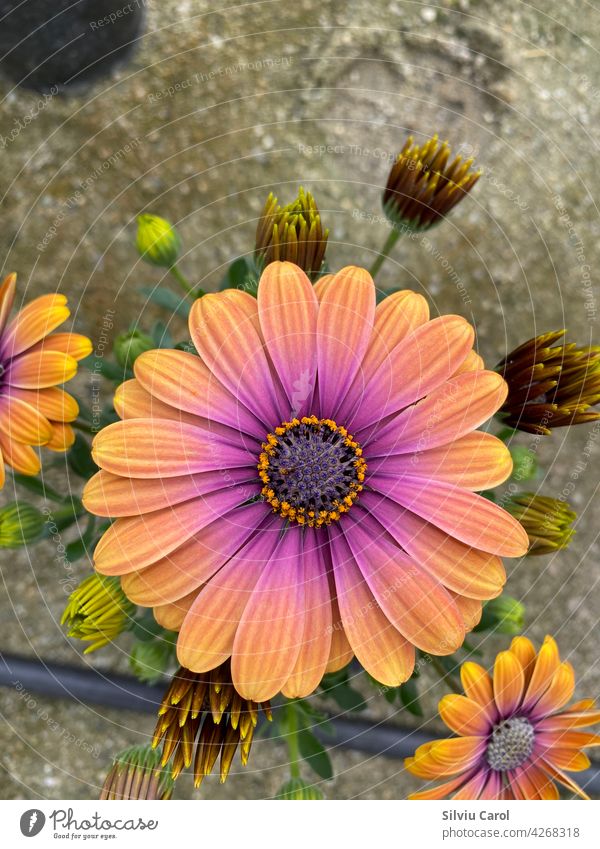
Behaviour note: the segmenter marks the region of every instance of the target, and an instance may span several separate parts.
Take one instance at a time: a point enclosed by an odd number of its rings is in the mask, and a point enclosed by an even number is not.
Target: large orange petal
[[[253,593],[244,609],[235,637],[231,662],[232,680],[235,688],[242,697],[260,702],[275,696],[289,679],[297,661],[303,636],[305,599],[303,562],[301,557],[302,547],[302,529],[295,528],[286,530],[268,564],[258,580]]]
[[[386,498],[382,498],[375,493],[364,492],[359,503],[381,522],[410,557],[448,588],[466,597],[487,600],[500,594],[506,581],[506,575],[502,562],[498,556],[468,546],[418,516]]]
[[[488,780],[488,773],[484,770],[478,770],[472,778],[468,781],[451,797],[456,800],[478,800]]]
[[[94,475],[87,483],[83,492],[83,502],[86,509],[96,515],[114,518],[137,515],[150,512],[174,505],[198,496],[231,486],[242,486],[256,478],[255,472],[250,469],[233,469],[204,472],[168,478],[146,479],[135,479],[118,476],[103,470]]]
[[[558,748],[553,748],[544,753],[544,760],[559,769],[576,772],[585,770],[589,768],[591,764],[589,757],[583,752],[567,748],[562,749]]]
[[[438,708],[441,718],[450,729],[461,736],[484,736],[489,732],[491,725],[489,708],[476,701],[458,694],[448,694],[441,699]]]
[[[508,387],[500,375],[490,371],[477,371],[460,375],[449,380],[430,393],[426,398],[405,410],[381,428],[376,428],[355,434],[370,456],[388,456],[394,453],[408,453],[425,451],[450,443],[475,429],[488,419],[500,408],[507,395]]]
[[[333,418],[350,387],[361,364],[372,332],[375,310],[375,288],[372,278],[365,269],[349,266],[337,273],[327,287],[320,304],[317,326],[317,357],[320,406],[322,415]]]
[[[334,278],[335,274],[327,274],[319,278],[315,283],[313,287],[317,298],[319,302],[323,299],[325,293],[331,284]]]
[[[40,340],[49,334],[69,317],[70,311],[66,305],[67,299],[63,294],[48,294],[35,299],[26,305],[15,317],[5,330],[2,341],[2,354],[10,357],[14,357],[31,347]]]
[[[420,295],[409,290],[404,290],[393,293],[382,300],[376,308],[372,335],[361,366],[347,395],[340,407],[339,416],[343,421],[354,412],[353,407],[364,394],[366,386],[375,378],[378,370],[398,344],[408,335],[418,327],[429,321],[429,308],[425,299]]]
[[[525,679],[525,685],[528,685],[535,662],[536,658],[536,652],[533,643],[527,638],[521,635],[513,638],[509,650],[513,652],[519,660],[524,671]]]
[[[460,671],[461,681],[465,690],[467,697],[475,701],[488,711],[491,721],[497,720],[497,710],[495,705],[492,680],[487,671],[483,667],[473,661],[468,661],[462,664]]]
[[[62,333],[51,334],[31,348],[31,351],[51,350],[58,351],[69,355],[78,361],[85,358],[92,352],[93,348],[91,341],[88,337],[75,333],[66,332]]]
[[[483,606],[481,601],[463,596],[450,590],[449,594],[454,601],[462,616],[465,624],[465,628],[467,632],[472,631],[479,623],[481,619],[483,610]]]
[[[48,449],[59,452],[65,452],[75,443],[75,434],[74,430],[70,424],[61,422],[51,422],[52,428],[52,435],[50,439],[44,446]]]
[[[17,275],[14,272],[5,277],[0,286],[0,334],[4,330],[13,305],[16,286]]]
[[[79,411],[79,405],[73,397],[63,390],[57,387],[49,387],[38,391],[12,388],[10,393],[12,397],[17,397],[39,410],[40,413],[48,419],[53,421],[70,422],[77,418]]]
[[[153,613],[157,623],[168,630],[179,631],[191,607],[197,596],[198,591],[196,590],[176,601],[155,607]]]
[[[559,797],[557,789],[551,777],[541,768],[532,762],[523,767],[515,769],[511,783],[515,788],[521,797],[526,800],[558,800]]]
[[[402,476],[428,478],[442,481],[472,490],[482,490],[495,487],[508,478],[513,468],[512,458],[509,450],[503,442],[493,435],[478,431],[467,435],[449,444],[434,449],[408,454],[393,454],[387,457],[379,457],[368,461],[369,477],[373,476],[373,487],[378,476]]]
[[[202,361],[195,355],[184,351],[164,349],[158,349],[142,353],[134,362],[134,373],[140,384],[154,399],[158,399],[176,410],[182,410],[205,419],[222,423],[264,439],[265,434],[264,427],[249,410],[227,391]]]
[[[565,786],[572,792],[584,799],[589,800],[589,797],[577,783],[561,770],[545,759],[541,759],[542,768],[553,778]]]
[[[420,649],[441,655],[451,654],[463,644],[465,633],[464,622],[456,605],[444,587],[422,569],[385,536],[382,527],[367,516],[359,523],[348,513],[344,527],[344,534],[361,571],[383,612],[401,634]]]
[[[257,294],[260,324],[268,353],[281,380],[289,402],[289,418],[308,413],[313,394],[317,368],[316,345],[317,318],[319,309],[318,301],[309,279],[301,269],[289,262],[273,262],[268,265],[261,277]]]
[[[528,537],[522,525],[506,511],[482,496],[443,482],[417,478],[388,479],[379,476],[377,482],[378,491],[397,502],[467,545],[501,556],[517,557],[525,554],[529,546]]]
[[[7,384],[20,388],[29,389],[40,389],[64,383],[71,379],[77,372],[77,361],[72,357],[61,352],[49,350],[22,354],[10,362],[5,374],[5,380]]]
[[[15,472],[32,476],[38,474],[41,468],[40,458],[35,450],[30,446],[10,439],[6,433],[0,432],[0,445],[5,461]]]
[[[170,477],[220,469],[225,469],[254,465],[255,459],[244,448],[229,444],[221,435],[183,423],[158,419],[131,419],[109,425],[97,434],[92,445],[92,456],[98,466],[117,475],[139,478]]]
[[[568,703],[574,694],[575,686],[575,673],[571,664],[567,662],[562,662],[554,674],[547,689],[536,703],[530,713],[533,718],[539,718],[558,711]]]
[[[215,377],[270,429],[283,421],[285,407],[275,385],[261,339],[256,327],[257,305],[253,305],[254,313],[249,312],[249,306],[232,294],[219,293],[206,295],[193,303],[190,315],[189,324],[191,336],[200,355]],[[239,297],[247,293],[238,292]]]
[[[142,569],[123,576],[121,583],[128,597],[137,604],[152,606],[172,602],[203,586],[261,527],[265,518],[265,505],[254,504],[237,509],[231,513],[221,517],[200,530],[189,540],[161,559]]]
[[[538,654],[531,672],[531,677],[525,693],[523,701],[523,706],[524,710],[529,710],[538,701],[549,685],[560,664],[560,657],[558,647],[552,637],[546,636],[543,644]]]
[[[412,793],[408,796],[408,800],[438,800],[446,798],[456,789],[464,783],[470,773],[465,773],[449,781],[426,790]],[[413,759],[406,759],[405,765],[412,760]]]
[[[337,597],[345,633],[358,660],[370,675],[382,684],[395,687],[405,682],[413,673],[415,656],[414,646],[409,643],[392,624],[380,608],[354,559],[341,531],[331,526],[330,533]]]
[[[524,675],[522,667],[517,657],[511,651],[503,651],[497,655],[494,666],[493,677],[494,699],[501,718],[512,716],[523,698],[524,683]]]
[[[460,737],[434,741],[426,756],[427,766],[431,771],[440,776],[452,775],[460,771],[464,771],[474,766],[481,757],[485,748],[485,742],[483,738],[475,736]],[[419,748],[415,754],[415,760],[418,761]]]
[[[313,529],[307,529],[304,541],[303,557],[305,574],[305,607],[304,628],[299,655],[291,675],[282,689],[282,694],[288,698],[304,697],[313,692],[323,678],[331,650],[332,634],[332,609],[329,583],[322,551],[319,546],[320,537]]]
[[[215,668],[229,658],[233,650],[235,636],[244,610],[253,595],[258,580],[267,567],[277,543],[276,525],[272,523],[251,539],[208,583],[197,596],[181,628],[177,645],[178,662],[192,671],[201,672]]]
[[[586,747],[594,747],[600,745],[600,735],[589,732],[585,732],[565,730],[557,730],[549,731],[545,730],[542,723],[538,723],[537,728],[536,741],[538,744],[548,748],[571,749],[569,748],[580,749]]]
[[[95,549],[94,558],[96,568],[100,573],[108,575],[123,575],[143,568],[165,557],[209,524],[242,503],[246,499],[233,487],[194,499],[172,507],[139,516],[117,519],[104,534]]]
[[[331,646],[330,652],[325,672],[328,673],[336,672],[345,667],[353,659],[354,654],[344,630],[338,603],[333,584],[333,577],[330,575],[330,590],[332,606],[332,623]]]
[[[448,315],[433,320],[419,327],[398,345],[377,371],[376,377],[368,382],[360,396],[360,405],[356,414],[348,423],[353,432],[362,430],[424,397],[448,381],[471,348],[474,336],[473,328],[461,317]]]
[[[13,397],[11,393],[0,397],[0,425],[9,440],[31,445],[44,445],[52,438],[52,425],[37,409],[19,398]]]

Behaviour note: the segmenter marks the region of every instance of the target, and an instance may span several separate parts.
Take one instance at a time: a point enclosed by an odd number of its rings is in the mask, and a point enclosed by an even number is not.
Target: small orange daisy
[[[65,452],[74,442],[74,431],[69,423],[77,417],[79,410],[76,400],[57,386],[73,378],[77,370],[77,361],[91,353],[92,345],[88,337],[73,333],[52,333],[70,315],[66,297],[60,293],[40,296],[29,303],[9,321],[15,294],[16,274],[9,274],[0,285],[0,488],[4,485],[6,464],[21,474],[34,475],[40,471],[40,458],[32,446],[44,446],[54,451]]]
[[[530,639],[520,636],[513,639],[509,650],[501,652],[496,658],[492,677],[477,663],[467,662],[461,666],[461,679],[466,695],[450,694],[440,701],[439,712],[446,725],[460,736],[426,743],[418,748],[414,756],[406,759],[405,766],[414,775],[429,780],[448,778],[443,784],[412,794],[410,799],[453,799],[555,800],[559,798],[557,782],[583,798],[590,798],[565,771],[581,771],[590,766],[590,760],[581,749],[600,744],[600,736],[578,729],[600,722],[600,710],[594,710],[594,700],[586,699],[565,707],[572,697],[575,686],[575,674],[570,662],[561,662],[557,645],[552,637],[547,636],[537,655]]]

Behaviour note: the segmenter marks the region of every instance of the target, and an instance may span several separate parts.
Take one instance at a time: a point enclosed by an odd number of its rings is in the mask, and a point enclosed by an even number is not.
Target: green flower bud
[[[473,631],[477,632],[491,630],[495,630],[500,633],[512,635],[520,634],[523,630],[525,622],[525,608],[523,604],[512,597],[503,595],[486,603],[483,608],[482,618]]]
[[[505,509],[521,523],[529,537],[530,547],[527,555],[539,555],[548,554],[567,547],[575,531],[571,526],[578,516],[566,502],[546,496],[524,492],[512,495],[504,505]]]
[[[34,541],[40,537],[44,528],[44,516],[33,506],[27,503],[11,502],[0,510],[0,548],[16,548]]]
[[[133,329],[118,335],[115,340],[114,349],[115,356],[120,366],[126,369],[131,369],[138,356],[146,351],[154,349],[156,346],[154,340],[148,335],[138,330]]]
[[[160,762],[161,758],[160,753],[148,746],[132,746],[120,753],[114,760],[113,765],[104,782],[100,796],[100,800],[167,800],[171,798],[173,790],[173,782],[168,769],[162,768]]]
[[[276,796],[277,800],[324,800],[324,795],[317,786],[309,784],[300,778],[292,778],[283,784]]]
[[[130,625],[135,608],[122,591],[119,578],[107,577],[94,573],[82,581],[70,596],[61,619],[61,624],[68,623],[68,636],[91,643],[83,652],[87,654],[111,642]]]
[[[158,216],[147,214],[138,215],[138,227],[136,243],[138,251],[144,260],[158,267],[171,268],[176,262],[181,249],[181,240],[175,228],[166,220]]]

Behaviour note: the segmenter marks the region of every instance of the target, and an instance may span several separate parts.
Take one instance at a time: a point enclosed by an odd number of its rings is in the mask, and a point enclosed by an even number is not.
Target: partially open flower
[[[600,413],[589,409],[600,402],[600,346],[580,347],[575,343],[556,345],[566,331],[560,330],[546,333],[531,339],[515,349],[497,365],[496,369],[505,379],[509,387],[507,399],[499,412],[508,426],[524,431],[537,434],[550,434],[552,428],[594,421],[600,418]]]
[[[425,230],[436,224],[469,193],[481,175],[481,171],[471,171],[473,158],[465,160],[459,155],[450,161],[451,149],[446,141],[440,144],[437,134],[421,146],[415,144],[412,136],[408,138],[391,169],[383,196],[383,209],[390,222],[401,229],[414,230]]]
[[[513,515],[523,526],[528,535],[530,543],[528,555],[539,555],[548,554],[567,547],[575,531],[571,526],[578,516],[565,501],[525,492],[513,495],[504,505],[505,509]]]
[[[34,541],[38,539],[42,533],[45,521],[43,516],[38,509],[31,505],[26,503],[11,502],[0,509],[0,548],[16,548]]]
[[[10,314],[15,296],[16,274],[9,274],[0,285],[0,488],[4,483],[4,469],[7,464],[16,472],[27,475],[36,475],[40,470],[40,459],[33,446],[44,446],[53,451],[64,452],[74,443],[75,435],[70,423],[78,417],[78,403],[58,386],[74,377],[77,370],[77,362],[91,353],[92,347],[90,340],[84,336],[68,332],[53,332],[70,316],[66,297],[58,293],[43,295],[29,302],[9,321]]]
[[[129,626],[135,608],[122,592],[119,579],[110,578],[94,573],[82,581],[70,596],[61,619],[61,624],[68,623],[68,636],[90,642],[83,654],[87,654],[111,642]]]
[[[268,719],[272,719],[268,701],[260,704],[241,697],[231,683],[230,663],[228,662],[208,672],[198,674],[181,667],[173,678],[162,703],[152,745],[156,748],[162,740],[163,745],[161,762],[164,767],[170,760],[172,778],[176,779],[184,767],[193,765],[195,786],[199,787],[205,776],[210,774],[216,761],[220,757],[220,779],[223,784],[229,773],[234,755],[239,745],[242,764],[247,764],[260,706]]]
[[[176,263],[181,249],[181,240],[174,226],[167,220],[155,215],[147,214],[138,215],[138,226],[136,244],[141,257],[149,263],[159,267],[170,268]]]
[[[320,214],[313,196],[300,187],[297,199],[285,206],[280,206],[276,197],[270,192],[257,227],[255,255],[262,267],[276,260],[292,262],[304,270],[307,275],[313,279],[318,275],[323,263],[329,231],[322,226]]]
[[[103,785],[100,796],[100,800],[167,800],[171,798],[173,790],[173,781],[168,772],[160,767],[160,755],[148,746],[134,746],[125,750],[115,758],[113,766],[109,772]]]
[[[554,800],[559,798],[556,782],[584,798],[589,797],[565,771],[582,771],[591,765],[582,748],[600,745],[600,736],[579,729],[600,722],[600,711],[594,709],[594,699],[586,699],[567,706],[574,693],[575,675],[570,663],[562,662],[554,638],[547,636],[538,653],[528,638],[520,636],[514,638],[508,651],[500,652],[496,658],[492,677],[478,663],[466,662],[461,666],[461,679],[466,694],[446,695],[439,703],[440,716],[456,737],[429,742],[419,747],[414,756],[406,759],[405,766],[409,772],[430,782],[443,777],[444,782],[414,794],[408,798],[421,799]]]

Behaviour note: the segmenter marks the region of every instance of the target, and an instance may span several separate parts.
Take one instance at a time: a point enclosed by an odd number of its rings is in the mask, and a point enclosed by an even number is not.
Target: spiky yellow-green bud
[[[171,268],[176,262],[181,249],[181,240],[174,226],[167,220],[155,215],[147,214],[138,215],[138,226],[136,243],[138,251],[144,260],[158,267]]]
[[[44,526],[44,516],[34,507],[27,503],[12,502],[0,509],[0,548],[15,548],[33,542],[41,536]]]
[[[464,160],[460,155],[451,160],[451,149],[446,141],[440,143],[437,134],[421,146],[415,144],[412,135],[406,142],[390,171],[382,199],[384,212],[394,226],[404,230],[425,230],[437,223],[470,192],[482,173],[471,169],[473,158]]]
[[[83,653],[89,653],[111,642],[129,626],[135,607],[124,595],[118,578],[106,577],[95,573],[82,581],[70,596],[61,619],[61,624],[68,623],[68,636],[91,643]]]
[[[113,765],[106,778],[101,791],[100,800],[167,800],[171,798],[173,790],[173,783],[168,770],[162,769],[160,765],[160,754],[148,746],[133,746],[120,753],[114,760]]]
[[[300,187],[297,198],[291,204],[281,207],[276,197],[270,192],[257,227],[255,254],[258,264],[263,267],[274,261],[288,261],[300,266],[311,279],[317,278],[323,264],[329,231],[323,228],[319,211],[313,196]]]
[[[540,555],[552,553],[557,550],[566,548],[575,532],[571,526],[577,517],[575,512],[563,501],[549,497],[526,492],[513,495],[503,506],[522,524],[528,536],[530,544],[528,555]]]

